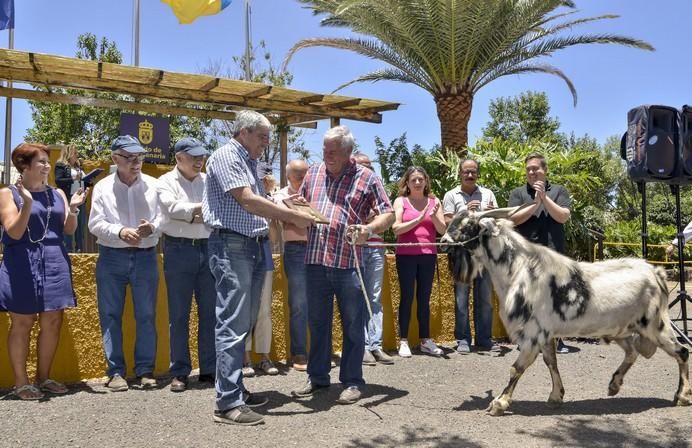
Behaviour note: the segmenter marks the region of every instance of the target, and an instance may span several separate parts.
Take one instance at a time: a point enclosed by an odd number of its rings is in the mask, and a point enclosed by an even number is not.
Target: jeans
[[[363,385],[362,364],[364,352],[364,329],[367,313],[363,295],[357,273],[355,269],[341,269],[317,265],[307,265],[306,272],[310,280],[307,284],[308,302],[308,318],[311,340],[311,346],[308,363],[308,374],[312,383],[318,385],[330,385],[330,361],[332,344],[333,297],[336,296],[342,323],[343,339],[343,347],[339,378],[340,382],[346,387]]]
[[[381,299],[382,285],[384,272],[385,258],[385,249],[380,247],[365,247],[363,250],[363,273],[364,281],[372,314],[371,318],[366,315],[367,322],[365,328],[365,350],[370,351],[374,351],[382,348],[383,314]]]
[[[288,300],[290,316],[290,351],[292,356],[307,354],[307,323],[308,317],[307,284],[305,258],[306,244],[297,242],[286,242],[284,246],[283,265],[288,284]]]
[[[215,330],[216,352],[216,410],[225,411],[244,404],[242,393],[246,390],[243,384],[242,371],[246,339],[256,321],[260,303],[260,297],[266,272],[262,243],[239,234],[214,231],[209,238],[209,266],[216,283],[216,326]]]
[[[200,374],[214,374],[216,369],[215,339],[214,335],[216,294],[214,280],[209,268],[208,258],[208,242],[204,240],[187,240],[183,238],[165,238],[164,257],[164,272],[167,288],[169,323],[170,355],[170,376],[188,376],[192,370],[189,346],[189,326],[193,292],[197,306],[198,325],[197,344]]]
[[[396,255],[396,264],[400,288],[401,299],[399,309],[399,334],[402,339],[408,338],[408,331],[415,286],[417,303],[417,316],[419,327],[419,337],[425,339],[430,337],[430,312],[429,303],[436,266],[436,255],[427,254],[423,255]]]
[[[491,338],[492,322],[491,283],[489,275],[487,271],[483,271],[473,282],[474,292],[474,304],[475,342],[478,347],[490,347],[492,344]],[[455,339],[461,342],[471,343],[471,338],[469,316],[469,285],[459,282],[455,283]]]
[[[99,255],[96,266],[97,302],[105,355],[107,363],[107,376],[118,374],[125,377],[127,373],[123,351],[122,320],[127,284],[131,287],[136,327],[135,352],[135,375],[140,376],[154,372],[157,338],[155,323],[155,316],[158,282],[159,278],[156,252],[154,248],[143,250],[117,249],[99,245]]]
[[[77,216],[77,226],[74,235],[70,235],[64,234],[64,243],[66,248],[69,253],[75,252],[84,252],[84,230],[86,227],[86,221],[87,217],[85,211],[85,205],[78,206],[79,213]]]

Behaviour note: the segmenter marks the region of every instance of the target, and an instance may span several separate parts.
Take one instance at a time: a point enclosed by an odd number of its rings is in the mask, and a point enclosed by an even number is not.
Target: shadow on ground
[[[407,428],[401,428],[402,434],[396,437],[392,437],[387,435],[380,435],[370,439],[360,438],[359,437],[342,446],[350,448],[372,448],[389,447],[393,448],[415,446],[422,446],[440,448],[479,448],[484,446],[471,441],[462,437],[456,435],[440,434],[431,435],[426,431]]]

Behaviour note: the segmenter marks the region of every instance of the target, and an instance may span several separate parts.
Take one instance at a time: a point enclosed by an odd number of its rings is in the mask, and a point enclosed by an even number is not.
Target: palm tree
[[[298,0],[317,15],[326,15],[321,22],[322,26],[347,27],[366,37],[305,39],[295,44],[288,52],[285,64],[301,49],[322,46],[349,50],[386,63],[387,67],[363,75],[340,86],[336,91],[356,82],[389,80],[413,84],[427,90],[434,97],[441,126],[441,145],[463,153],[468,141],[468,126],[475,94],[482,88],[500,77],[525,73],[545,73],[557,76],[566,82],[576,105],[577,97],[575,86],[561,70],[544,62],[545,57],[564,48],[585,44],[618,44],[653,51],[649,43],[625,36],[606,34],[573,35],[566,32],[580,25],[619,17],[615,14],[577,19],[574,2],[565,0]]]

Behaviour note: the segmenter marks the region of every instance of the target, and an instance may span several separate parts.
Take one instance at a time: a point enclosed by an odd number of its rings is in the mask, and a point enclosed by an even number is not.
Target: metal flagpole
[[[250,5],[249,0],[245,0],[245,75],[246,81],[251,81],[252,76],[251,67],[251,47],[250,10]]]
[[[11,181],[11,142],[12,120],[12,97],[6,97],[5,137],[4,160],[4,180],[5,185],[9,185]],[[8,48],[12,51],[14,44],[14,28],[9,28],[9,44]],[[8,88],[12,88],[12,81],[10,80],[7,85]]]
[[[139,52],[140,32],[140,0],[134,0],[133,15],[133,65],[138,67],[140,62]]]

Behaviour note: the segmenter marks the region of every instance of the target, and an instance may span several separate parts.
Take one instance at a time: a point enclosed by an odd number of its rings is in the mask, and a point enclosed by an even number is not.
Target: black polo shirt
[[[565,237],[564,224],[559,223],[552,218],[542,206],[527,221],[516,227],[517,231],[530,241],[536,243],[549,247],[561,253],[565,254]],[[524,186],[513,189],[510,195],[508,206],[512,207],[534,202],[536,191],[528,183]],[[571,197],[565,187],[557,184],[551,184],[546,181],[546,195],[558,205],[569,209],[571,205]]]

